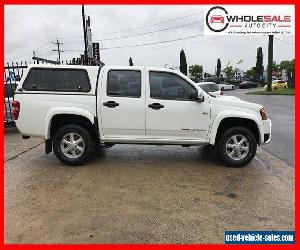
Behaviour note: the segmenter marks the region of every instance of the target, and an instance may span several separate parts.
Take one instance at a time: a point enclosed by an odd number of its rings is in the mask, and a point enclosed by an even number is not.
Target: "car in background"
[[[223,93],[219,88],[217,84],[213,82],[200,82],[202,83],[198,83],[199,87],[205,91],[205,92],[214,96],[218,97],[222,95],[223,95]]]
[[[283,89],[288,87],[287,82],[283,80],[273,80],[272,83],[272,90]],[[266,86],[265,84],[264,89],[267,90],[267,85]]]
[[[240,89],[253,88],[257,88],[258,86],[258,84],[252,81],[244,81],[240,83],[239,86]]]
[[[5,96],[4,105],[4,119],[5,123],[11,123],[13,122],[12,109],[13,111],[12,103],[14,99],[14,94],[17,87],[17,83],[8,83],[4,84],[4,98]]]
[[[233,84],[221,83],[219,84],[218,85],[219,89],[222,91],[230,90],[234,90],[235,88],[235,86]]]

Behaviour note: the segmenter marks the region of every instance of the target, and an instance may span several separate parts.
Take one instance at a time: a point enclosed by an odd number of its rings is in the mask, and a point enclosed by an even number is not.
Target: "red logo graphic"
[[[221,15],[212,15],[210,19],[210,23],[224,23],[224,17]]]

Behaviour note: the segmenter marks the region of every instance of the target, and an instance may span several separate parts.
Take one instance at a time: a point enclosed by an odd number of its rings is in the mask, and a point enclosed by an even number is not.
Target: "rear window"
[[[5,89],[4,94],[5,98],[10,98],[14,96],[15,91],[17,87],[17,84],[5,84],[4,87]]]
[[[217,85],[218,84],[211,83],[209,84],[204,84],[198,85],[206,92],[214,92],[219,90],[219,89]]]
[[[23,84],[23,88],[26,90],[47,91],[59,91],[80,92],[89,92],[91,89],[89,78],[86,70],[80,69],[72,69],[36,68],[32,68],[29,72],[27,77]]]

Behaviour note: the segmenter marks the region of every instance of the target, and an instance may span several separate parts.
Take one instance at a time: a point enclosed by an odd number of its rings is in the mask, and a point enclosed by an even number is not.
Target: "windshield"
[[[4,85],[5,87],[5,93],[4,91],[5,98],[9,98],[13,97],[17,86],[17,84],[6,84]]]
[[[206,93],[210,92],[214,92],[219,90],[218,86],[216,85],[218,84],[211,83],[209,84],[203,84],[199,85]]]

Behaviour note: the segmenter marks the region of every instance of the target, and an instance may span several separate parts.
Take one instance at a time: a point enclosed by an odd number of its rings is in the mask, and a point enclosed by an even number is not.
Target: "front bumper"
[[[262,144],[266,144],[270,142],[271,138],[271,133],[272,123],[270,119],[266,119],[268,120],[263,120],[263,124],[264,125],[260,126],[260,135],[261,133],[260,139],[260,143]]]

